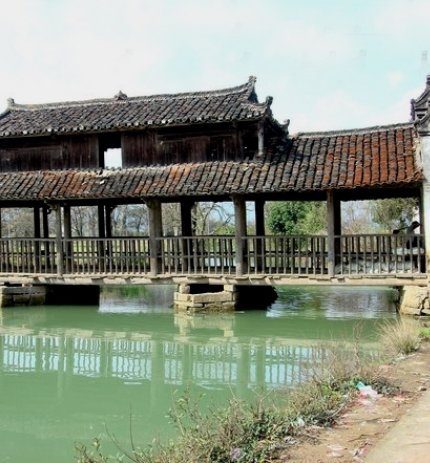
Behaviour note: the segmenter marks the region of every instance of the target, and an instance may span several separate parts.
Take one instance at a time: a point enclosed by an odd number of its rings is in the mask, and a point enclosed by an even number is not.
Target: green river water
[[[283,287],[278,290],[278,300],[268,310],[251,306],[249,311],[231,314],[183,315],[174,314],[171,307],[172,287],[132,288],[103,291],[100,306],[52,306],[6,309],[1,311],[0,343],[0,462],[65,463],[75,461],[75,441],[90,445],[93,438],[106,434],[106,428],[125,444],[129,441],[129,421],[131,415],[134,440],[143,446],[158,434],[167,435],[172,432],[166,414],[175,399],[188,388],[194,394],[205,394],[205,399],[221,404],[233,395],[246,399],[256,391],[285,387],[293,379],[298,379],[310,358],[312,346],[323,340],[344,339],[350,337],[355,326],[360,323],[364,343],[374,344],[375,325],[383,319],[395,318],[394,291],[387,288],[315,288]],[[105,438],[107,452],[116,452]]]

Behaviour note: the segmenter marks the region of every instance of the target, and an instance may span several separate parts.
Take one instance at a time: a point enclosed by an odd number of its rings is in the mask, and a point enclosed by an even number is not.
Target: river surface
[[[191,315],[172,313],[172,287],[132,288],[103,291],[100,306],[51,306],[5,309],[1,310],[0,344],[0,462],[65,463],[75,461],[75,442],[90,445],[94,437],[106,435],[106,429],[126,445],[130,440],[130,416],[135,441],[142,445],[149,443],[156,435],[166,435],[173,432],[166,415],[173,402],[188,389],[194,394],[204,395],[206,400],[221,404],[233,395],[246,399],[257,391],[286,387],[294,380],[298,381],[311,356],[312,346],[321,341],[351,338],[355,326],[359,324],[363,343],[375,343],[375,325],[385,319],[395,319],[394,291],[386,288],[329,288],[282,287],[278,291],[278,299],[268,310],[254,306],[244,312],[231,314]],[[116,453],[108,438],[103,438],[108,452]]]

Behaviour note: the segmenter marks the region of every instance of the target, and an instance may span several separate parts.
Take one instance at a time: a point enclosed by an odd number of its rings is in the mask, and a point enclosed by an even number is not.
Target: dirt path
[[[430,342],[423,342],[418,352],[398,362],[394,365],[382,366],[383,373],[399,386],[399,392],[389,395],[382,394],[374,400],[357,396],[353,403],[339,415],[336,425],[332,428],[315,428],[307,429],[297,440],[292,442],[290,449],[283,457],[282,462],[297,463],[328,463],[332,462],[345,463],[365,461],[366,455],[395,424],[401,417],[419,398],[424,390],[429,387],[430,373]]]

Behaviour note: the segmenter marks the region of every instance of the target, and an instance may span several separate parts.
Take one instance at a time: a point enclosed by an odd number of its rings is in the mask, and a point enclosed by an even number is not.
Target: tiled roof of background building
[[[81,171],[77,170],[61,171],[42,171],[0,174],[0,200],[45,200],[66,199],[70,200],[161,197],[224,196],[234,194],[256,194],[288,192],[321,191],[332,189],[366,188],[412,184],[423,180],[421,169],[416,165],[414,151],[419,149],[415,126],[411,123],[347,131],[298,134],[285,141],[274,142],[266,154],[249,162],[211,162],[142,167],[126,169]]]
[[[270,106],[273,98],[268,97],[264,103],[259,103],[255,91],[256,77],[250,77],[247,83],[236,87],[215,91],[135,97],[128,97],[120,91],[114,98],[71,102],[31,105],[16,104],[13,99],[8,100],[8,109],[0,115],[0,138],[59,133],[92,132],[143,127],[224,121],[233,121],[260,119],[271,115]]]

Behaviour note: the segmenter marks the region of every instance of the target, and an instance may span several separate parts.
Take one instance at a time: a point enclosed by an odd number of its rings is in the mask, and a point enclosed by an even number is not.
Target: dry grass
[[[388,357],[395,357],[400,354],[407,355],[417,350],[420,342],[420,333],[421,325],[416,319],[402,316],[395,322],[388,322],[380,326],[380,338],[383,351]]]

